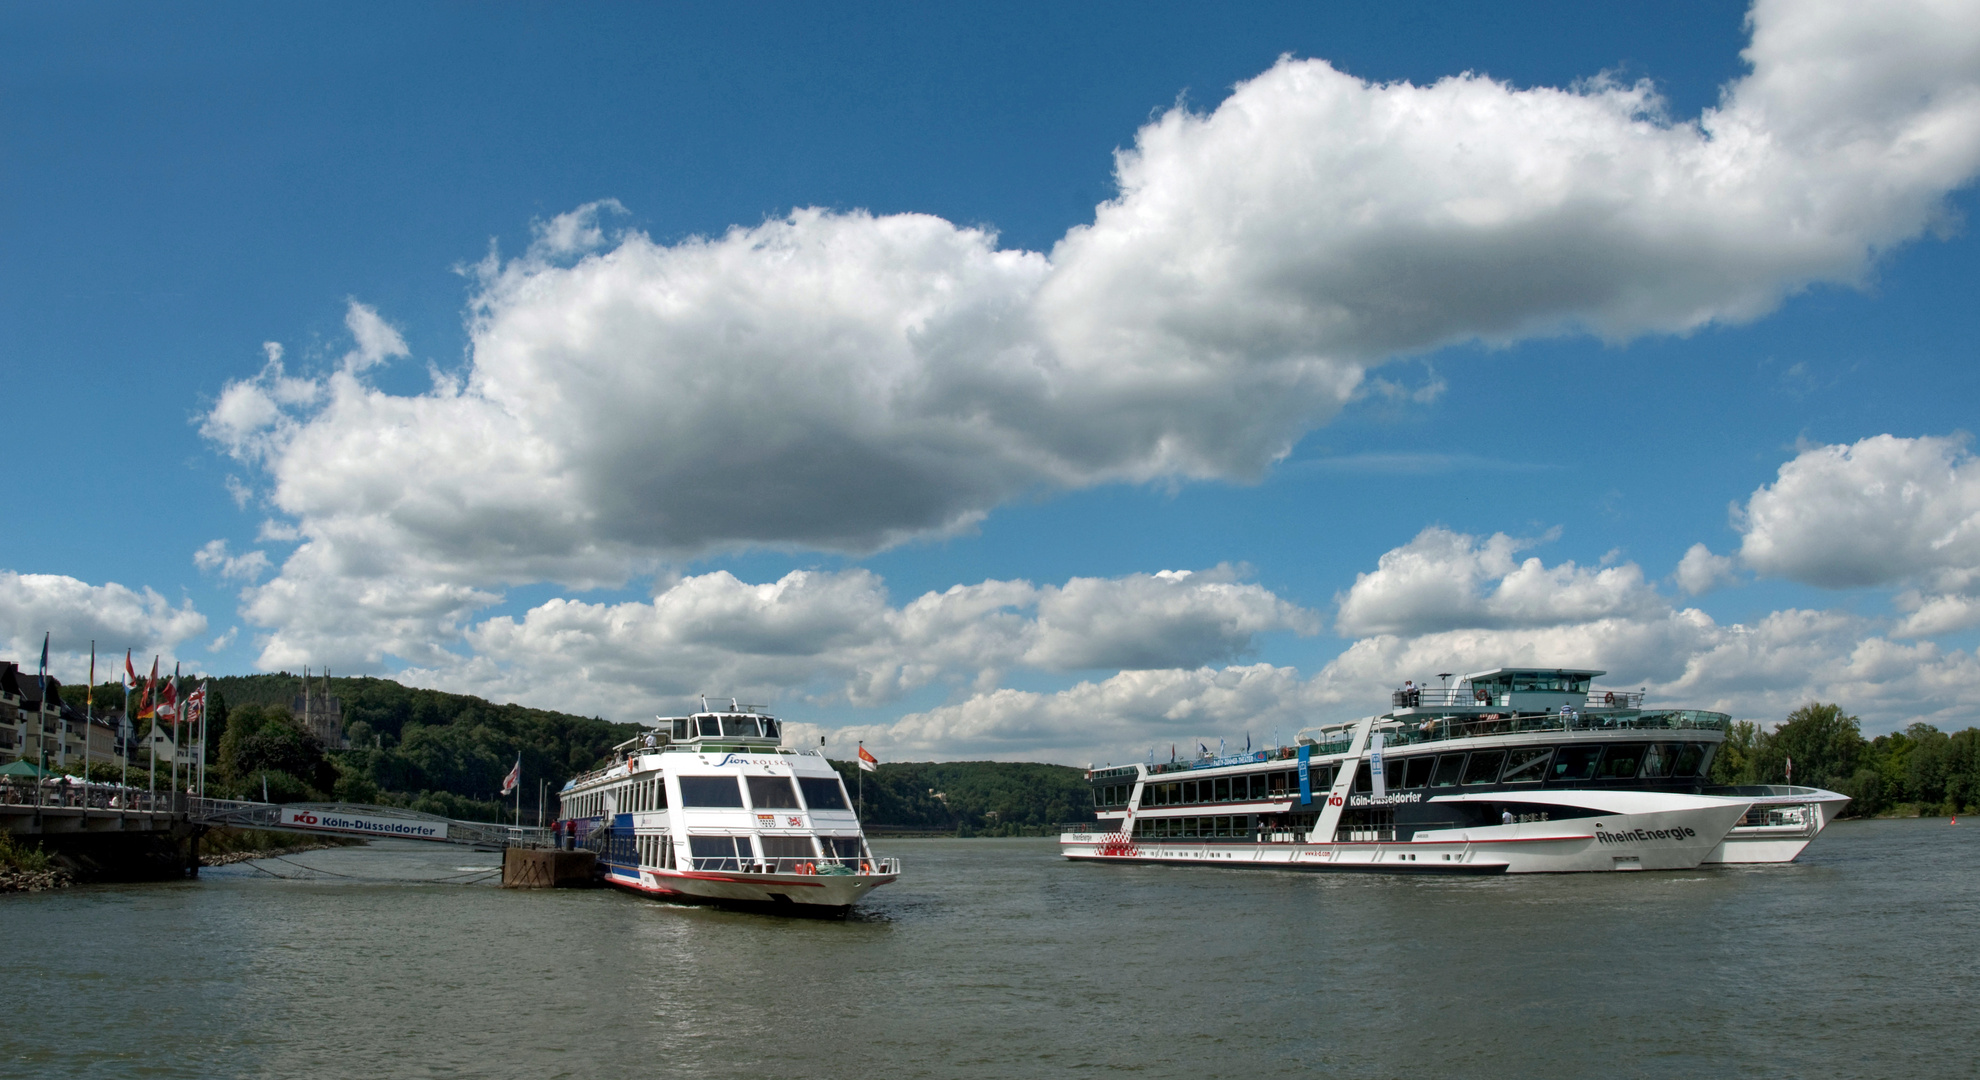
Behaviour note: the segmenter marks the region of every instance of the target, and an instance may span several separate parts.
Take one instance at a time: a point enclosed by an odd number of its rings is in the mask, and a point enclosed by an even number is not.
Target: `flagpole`
[[[83,742],[83,774],[86,783],[89,778],[89,746],[90,730],[93,723],[93,702],[95,647],[95,642],[92,638],[88,682],[86,689],[86,717]]]
[[[208,718],[210,706],[210,694],[209,683],[203,679],[201,686],[201,708],[199,720],[199,753],[198,764],[199,776],[197,787],[199,796],[204,798],[207,767],[205,752],[206,744],[209,740]]]
[[[128,809],[129,800],[128,779],[128,767],[129,735],[135,728],[131,725],[129,702],[130,686],[126,683],[123,690],[123,708],[119,726],[120,758],[120,786],[124,789],[119,793],[122,804]],[[127,682],[120,676],[120,683]]]
[[[855,763],[859,779],[858,810],[858,817],[863,821],[864,817],[863,808],[863,781],[865,769],[863,757],[856,757]],[[858,740],[859,751],[863,754],[863,740]]]

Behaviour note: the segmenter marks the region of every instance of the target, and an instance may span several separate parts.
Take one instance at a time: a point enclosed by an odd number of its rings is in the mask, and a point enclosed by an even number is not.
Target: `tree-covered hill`
[[[350,749],[313,748],[333,771],[314,774],[306,762],[313,742],[295,727],[290,707],[302,684],[296,675],[281,673],[209,679],[213,700],[212,740],[222,779],[241,795],[258,797],[271,775],[270,797],[323,798],[402,805],[452,816],[490,818],[514,814],[515,801],[496,798],[503,779],[520,756],[523,765],[522,810],[526,822],[535,820],[539,790],[546,784],[552,796],[569,778],[601,763],[615,744],[636,734],[637,726],[510,704],[498,705],[476,697],[408,687],[387,679],[366,677],[329,679],[330,693],[339,698]],[[321,694],[324,680],[314,678],[311,691]],[[555,812],[554,797],[550,798],[546,816]]]
[[[523,765],[522,817],[535,822],[540,781],[547,783],[546,820],[556,811],[555,792],[571,777],[604,763],[613,745],[637,734],[637,726],[404,686],[391,680],[367,677],[329,679],[330,693],[340,699],[349,749],[323,748],[305,733],[290,711],[302,680],[291,673],[211,678],[211,779],[215,793],[287,801],[330,799],[401,806],[463,818],[506,819],[515,812],[515,801],[496,798],[503,778],[520,755]],[[1028,762],[884,763],[877,773],[864,774],[865,818],[874,828],[980,835],[1039,835],[1059,822],[1091,819],[1091,798],[1081,769]],[[836,762],[851,793],[860,791],[861,776],[851,762]],[[322,695],[324,680],[311,678],[312,694]]]
[[[952,832],[958,835],[1012,836],[1052,834],[1057,823],[1093,819],[1091,794],[1083,770],[1061,765],[980,761],[976,762],[882,763],[876,772],[864,774],[864,820],[869,829]],[[852,762],[833,762],[844,778],[848,792],[858,798],[863,780]]]

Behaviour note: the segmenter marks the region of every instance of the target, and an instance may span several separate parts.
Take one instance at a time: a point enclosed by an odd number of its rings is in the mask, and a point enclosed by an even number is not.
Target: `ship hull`
[[[820,918],[844,918],[855,904],[873,888],[895,881],[897,874],[817,875],[680,871],[645,867],[636,869],[606,864],[600,871],[601,882],[622,890],[671,902],[714,906],[758,912]]]
[[[1535,793],[1524,797],[1531,804],[1550,799],[1612,803],[1596,817],[1565,818],[1460,829],[1418,831],[1407,839],[1318,842],[1156,838],[1125,839],[1116,833],[1066,833],[1061,836],[1062,855],[1075,861],[1160,863],[1310,871],[1427,874],[1567,873],[1689,869],[1700,865],[1747,810],[1746,800],[1633,792],[1575,793],[1571,796]]]

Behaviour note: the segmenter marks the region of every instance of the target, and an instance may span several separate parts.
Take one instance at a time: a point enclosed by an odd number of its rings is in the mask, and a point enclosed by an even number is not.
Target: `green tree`
[[[338,779],[337,769],[327,760],[321,743],[298,723],[286,708],[280,706],[246,705],[230,711],[226,730],[220,739],[219,770],[230,788],[242,796],[259,798],[264,784],[271,800],[279,802],[326,798]]]
[[[1752,721],[1733,721],[1729,727],[1724,740],[1714,757],[1710,770],[1710,779],[1714,784],[1737,785],[1758,783],[1756,757],[1768,738]]]
[[[1793,782],[1841,791],[1851,786],[1866,748],[1858,718],[1845,714],[1840,705],[1811,703],[1793,711],[1755,753],[1756,771],[1762,783],[1789,783],[1788,762],[1792,761]]]

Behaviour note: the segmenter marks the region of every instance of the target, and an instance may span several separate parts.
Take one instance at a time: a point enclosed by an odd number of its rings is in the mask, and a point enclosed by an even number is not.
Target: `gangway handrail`
[[[433,823],[442,827],[437,836],[406,835],[399,838],[454,843],[482,847],[507,847],[550,846],[552,829],[455,819],[400,807],[347,803],[295,803],[279,804],[238,800],[200,798],[187,800],[189,818],[196,823],[217,826],[271,829],[310,833],[362,834],[349,829],[308,826],[284,819],[284,811],[303,811],[317,817],[364,816]]]

